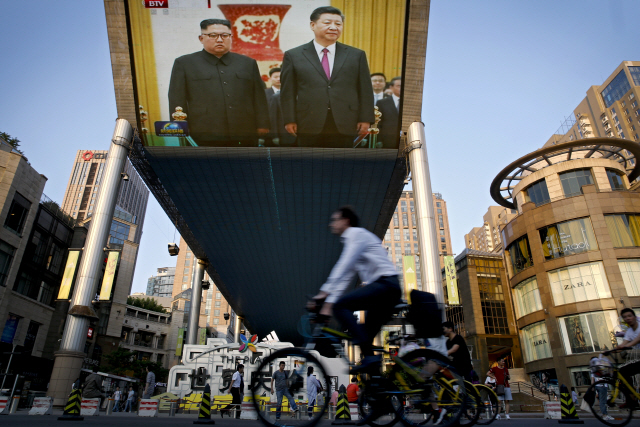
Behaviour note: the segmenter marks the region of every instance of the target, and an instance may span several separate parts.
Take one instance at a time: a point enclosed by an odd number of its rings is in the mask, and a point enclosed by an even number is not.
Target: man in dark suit
[[[342,33],[344,17],[339,9],[329,6],[315,9],[310,18],[310,26],[315,36],[313,41],[285,52],[282,67],[281,103],[285,127],[290,134],[298,136],[298,145],[305,147],[322,147],[345,148],[352,147],[356,137],[367,133],[370,123],[374,121],[374,112],[373,91],[365,51],[336,42]]]
[[[268,100],[272,96],[280,92],[281,87],[280,78],[281,72],[281,68],[275,68],[269,69],[269,81],[271,86],[265,90],[266,95]]]
[[[269,118],[264,87],[256,61],[246,56],[230,52],[232,40],[231,24],[228,20],[208,19],[200,22],[201,30],[199,38],[204,50],[177,58],[172,69],[169,91],[169,106],[171,115],[177,106],[182,107],[187,116],[190,134],[194,141],[200,146],[258,146],[258,137],[268,133]]]
[[[374,103],[378,103],[376,102],[388,96],[384,92],[386,85],[386,76],[383,74],[385,73],[377,72],[371,74],[371,79],[373,90],[374,99]]]
[[[382,143],[382,148],[397,148],[399,136],[399,114],[401,87],[401,77],[396,77],[391,80],[390,85],[392,92],[392,96],[379,100],[376,105],[382,114],[379,126],[380,131],[377,140]]]

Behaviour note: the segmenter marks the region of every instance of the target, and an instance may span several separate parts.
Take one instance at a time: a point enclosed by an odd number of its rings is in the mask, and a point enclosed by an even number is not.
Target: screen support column
[[[187,329],[187,344],[198,344],[198,339],[199,317],[200,316],[202,295],[202,283],[204,279],[204,275],[207,264],[206,260],[198,259],[196,264],[196,268],[192,285],[191,303],[189,313],[189,317]]]

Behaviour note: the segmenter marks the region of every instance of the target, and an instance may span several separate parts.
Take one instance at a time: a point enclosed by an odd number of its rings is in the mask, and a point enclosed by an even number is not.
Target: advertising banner
[[[111,293],[114,281],[118,263],[120,252],[118,251],[110,251],[107,260],[105,271],[103,278],[101,290],[99,296],[99,301],[108,301],[111,297]]]
[[[182,355],[184,336],[185,328],[179,328],[178,334],[177,343],[175,354],[176,356],[180,356]]]
[[[64,272],[63,277],[57,298],[59,300],[66,300],[70,298],[70,293],[73,285],[78,263],[79,258],[81,251],[79,250],[69,250],[68,255],[67,261]]]
[[[201,345],[205,345],[206,343],[206,328],[199,328],[198,333],[198,344]]]
[[[417,279],[415,269],[415,261],[414,256],[403,256],[403,272],[404,282],[405,298],[409,298],[410,294],[412,290],[417,289]]]
[[[459,305],[460,303],[457,284],[457,276],[455,264],[453,256],[444,256],[444,264],[446,281],[448,297],[448,305]]]
[[[8,343],[9,344],[13,344],[13,342],[17,329],[20,318],[17,316],[9,314],[5,323],[0,340],[0,342]]]
[[[397,149],[401,119],[401,82],[407,0],[372,0],[362,3],[343,0],[303,0],[271,1],[266,4],[256,4],[241,0],[175,0],[168,1],[128,1],[137,97],[139,105],[138,117],[143,144],[152,146],[384,148]]]

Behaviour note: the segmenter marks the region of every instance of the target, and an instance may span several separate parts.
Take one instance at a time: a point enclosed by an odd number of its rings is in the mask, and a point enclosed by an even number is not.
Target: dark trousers
[[[640,361],[637,361],[624,366],[619,368],[619,372],[633,388],[633,382],[632,377],[635,375],[640,373]]]
[[[241,402],[242,404],[241,397],[240,388],[236,387],[231,388],[232,399],[232,403],[221,409],[221,412],[225,411],[228,413],[232,408],[237,408],[236,414],[236,418],[239,419],[241,411]]]
[[[298,133],[298,147],[341,148],[353,148],[353,141],[357,135],[357,129],[354,127],[352,136],[341,134],[336,127],[334,118],[331,110],[329,108],[323,129],[320,134],[312,135],[302,133]]]
[[[394,313],[396,305],[400,302],[401,292],[397,276],[383,276],[374,282],[353,291],[343,296],[334,304],[333,309],[334,316],[343,326],[347,328],[354,339],[354,343],[359,345],[363,356],[373,356],[372,346],[373,340],[382,327],[390,320]],[[358,323],[352,312],[366,310],[364,325]]]

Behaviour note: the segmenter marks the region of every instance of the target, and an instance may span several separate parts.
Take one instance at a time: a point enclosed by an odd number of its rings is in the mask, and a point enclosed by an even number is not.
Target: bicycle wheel
[[[374,427],[388,427],[397,423],[399,417],[395,409],[396,406],[401,406],[400,401],[401,396],[397,395],[398,390],[395,384],[387,378],[375,377],[364,382],[358,401],[359,415],[362,421]]]
[[[316,397],[316,405],[309,406],[307,390],[308,381],[307,372],[309,367],[313,367],[313,373],[326,390],[328,376],[323,366],[313,355],[304,350],[296,348],[286,348],[276,351],[264,359],[256,371],[252,373],[250,391],[253,398],[253,403],[259,419],[267,426],[276,426],[313,427],[321,420],[328,407],[329,399],[324,399],[319,405]],[[295,400],[308,402],[296,404],[297,408],[293,408],[287,397],[286,404],[282,396],[281,407],[270,402],[271,393],[270,386],[272,375],[278,368],[281,361],[285,361],[285,371],[287,375],[287,390]]]
[[[482,402],[479,394],[472,384],[465,381],[466,395],[465,408],[460,415],[459,424],[470,427],[477,423],[482,410]]]
[[[624,385],[617,380],[610,378],[598,381],[590,386],[585,396],[594,396],[594,400],[590,405],[591,411],[597,420],[609,426],[623,426],[629,423],[632,417],[633,408],[635,401],[631,399],[630,393]],[[606,399],[597,393],[602,392],[604,396],[606,391]]]
[[[431,421],[445,427],[458,423],[467,403],[467,394],[463,378],[450,367],[441,354],[431,350],[420,349],[410,352],[399,359],[395,358],[396,363],[391,370],[390,379],[396,383],[402,396],[396,403],[395,409],[404,425],[408,427],[413,427],[425,425]]]
[[[478,425],[487,425],[493,422],[498,414],[499,406],[499,401],[497,396],[493,389],[485,385],[479,384],[474,385],[474,386],[479,395],[482,406],[480,416],[477,422]]]

